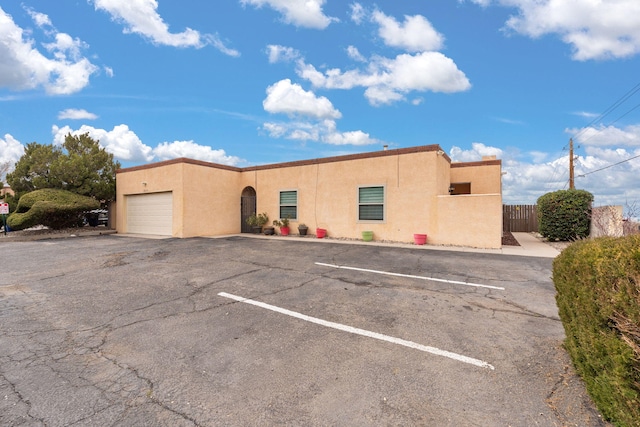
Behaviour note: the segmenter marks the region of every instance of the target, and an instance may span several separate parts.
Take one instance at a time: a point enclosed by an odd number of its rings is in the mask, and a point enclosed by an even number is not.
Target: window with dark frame
[[[297,190],[290,190],[286,191],[280,191],[280,197],[279,201],[280,207],[280,219],[287,218],[291,220],[297,220]]]
[[[369,187],[359,187],[358,200],[359,209],[358,214],[358,221],[384,221],[384,186],[371,186]]]

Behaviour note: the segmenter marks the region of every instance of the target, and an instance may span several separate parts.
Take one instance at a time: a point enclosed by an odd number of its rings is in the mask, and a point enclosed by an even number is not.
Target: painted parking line
[[[330,264],[315,262],[316,265],[338,269],[343,269],[364,272],[399,277],[409,278],[453,284],[475,287],[485,288],[499,290],[505,290],[505,288],[488,285],[467,282],[435,278],[431,277],[412,275],[389,272],[376,270]]]
[[[484,361],[455,353],[429,346],[424,345],[398,338],[341,324],[313,317],[289,310],[254,300],[234,295],[224,292],[219,292],[219,296],[231,299],[240,302],[245,303],[269,310],[319,325],[338,330],[379,340],[399,345],[451,359],[483,368],[494,370],[494,366]]]

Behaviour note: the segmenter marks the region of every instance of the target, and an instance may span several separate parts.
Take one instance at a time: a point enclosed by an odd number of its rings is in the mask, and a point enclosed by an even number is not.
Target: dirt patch
[[[511,232],[507,231],[504,231],[502,237],[502,246],[520,246],[519,242],[517,241]]]

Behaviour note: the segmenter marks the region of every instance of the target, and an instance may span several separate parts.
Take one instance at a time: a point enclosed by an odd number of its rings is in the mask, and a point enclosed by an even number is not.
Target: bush
[[[539,227],[539,231],[542,236],[552,241],[558,240],[565,241],[570,241],[588,237],[590,230],[590,224],[591,204],[593,200],[593,195],[587,191],[581,190],[560,190],[543,195],[537,201],[537,207]]]
[[[42,189],[25,194],[19,200],[15,212],[7,217],[7,223],[12,230],[20,230],[38,225],[43,225],[53,229],[59,229],[69,227],[76,227],[82,225],[84,211],[100,208],[100,203],[92,198],[75,194],[65,190],[49,189]]]
[[[556,299],[566,334],[565,345],[578,372],[584,380],[589,393],[604,416],[619,426],[640,426],[640,235],[621,238],[602,238],[577,242],[569,246],[554,260],[553,279],[557,292]]]

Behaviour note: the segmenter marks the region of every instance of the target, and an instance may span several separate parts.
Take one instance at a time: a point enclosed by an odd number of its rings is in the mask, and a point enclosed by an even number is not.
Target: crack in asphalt
[[[0,384],[4,383],[8,385],[10,389],[12,394],[17,397],[18,403],[23,404],[26,408],[26,416],[30,419],[34,421],[38,421],[44,424],[44,419],[34,417],[30,414],[32,407],[31,402],[26,398],[22,394],[18,389],[16,384],[10,381],[1,370],[0,373]],[[0,414],[0,421],[2,421],[4,415]],[[8,400],[8,396],[4,396],[4,400]],[[13,404],[16,405],[16,403]]]

